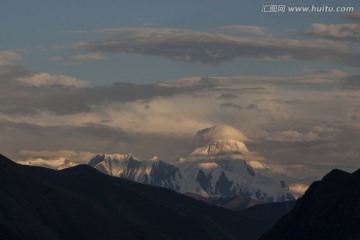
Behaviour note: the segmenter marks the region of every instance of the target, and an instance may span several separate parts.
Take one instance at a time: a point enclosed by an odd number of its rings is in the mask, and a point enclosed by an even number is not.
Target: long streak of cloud
[[[195,62],[211,64],[217,64],[239,58],[254,58],[264,60],[289,60],[312,61],[326,61],[346,65],[360,67],[360,54],[354,51],[347,45],[332,41],[326,40],[300,40],[286,39],[264,38],[244,38],[231,36],[222,34],[203,32],[197,32],[189,30],[161,28],[123,28],[106,30],[107,39],[91,42],[81,42],[73,45],[74,48],[85,50],[92,52],[117,53],[125,53],[158,56],[186,62]]]
[[[311,34],[319,37],[338,40],[343,40],[350,41],[355,43],[359,43],[360,39],[360,24],[331,24],[329,25],[316,23],[316,24],[311,25],[313,30]]]

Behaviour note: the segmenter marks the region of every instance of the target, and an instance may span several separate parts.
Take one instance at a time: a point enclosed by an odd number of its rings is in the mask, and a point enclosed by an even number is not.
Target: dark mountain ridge
[[[133,240],[138,239],[198,239],[210,240],[233,239],[243,239],[247,240],[256,239],[273,225],[273,222],[264,221],[236,212],[210,205],[183,195],[171,190],[142,184],[119,178],[105,175],[89,166],[82,165],[64,170],[58,171],[38,167],[20,166],[0,154],[0,235],[1,239],[27,240],[32,239],[61,240],[74,239],[104,239],[108,240],[117,239]]]

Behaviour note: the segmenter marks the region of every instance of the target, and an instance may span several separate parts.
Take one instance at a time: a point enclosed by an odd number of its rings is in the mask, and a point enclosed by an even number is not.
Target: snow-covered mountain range
[[[198,135],[207,143],[201,147],[197,148],[187,155],[174,162],[165,161],[156,156],[147,160],[140,160],[131,153],[123,154],[98,154],[89,161],[89,165],[108,175],[125,178],[133,181],[168,188],[183,193],[192,193],[211,198],[240,196],[245,199],[252,199],[263,202],[273,202],[291,200],[302,195],[308,187],[303,184],[294,184],[294,180],[287,176],[278,174],[262,160],[255,159],[244,142],[248,140],[240,131],[227,125],[217,125],[217,126],[199,131]],[[78,164],[64,158],[49,160],[39,158],[17,162],[21,164],[41,166],[58,170],[78,165]]]
[[[239,195],[245,198],[249,198],[264,202],[271,202],[293,200],[294,196],[291,193],[291,189],[286,183],[286,178],[275,173],[263,162],[247,159],[249,151],[245,144],[240,140],[246,139],[238,130],[226,125],[220,125],[198,132],[202,137],[210,142],[204,146],[196,149],[186,157],[182,157],[176,163],[170,163],[162,160],[157,157],[147,160],[140,160],[131,154],[99,154],[92,159],[88,164],[106,174],[120,177],[139,182],[172,189],[182,193],[196,193],[206,197],[230,197]]]

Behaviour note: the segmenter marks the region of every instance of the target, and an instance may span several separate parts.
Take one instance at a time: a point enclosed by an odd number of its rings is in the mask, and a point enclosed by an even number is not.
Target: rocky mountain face
[[[254,240],[258,238],[260,234],[268,230],[275,223],[262,219],[257,219],[240,212],[231,211],[210,205],[167,189],[152,186],[105,175],[87,165],[81,165],[59,171],[44,168],[18,165],[0,154],[0,239],[24,240],[33,239],[76,240],[81,239],[96,240],[103,239],[110,240],[115,239],[140,240],[144,239],[151,240],[175,240],[179,239],[188,240],[228,240],[235,239]]]
[[[351,240],[360,239],[360,169],[352,174],[339,170],[333,170],[320,181],[313,183],[306,192],[304,196],[299,199],[293,210],[286,215],[268,232],[259,239],[263,240],[284,239],[301,240],[306,239],[313,240],[317,239],[338,240]]]

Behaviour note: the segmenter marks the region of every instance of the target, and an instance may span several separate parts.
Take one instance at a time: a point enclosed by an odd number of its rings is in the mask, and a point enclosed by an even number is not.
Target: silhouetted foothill
[[[360,169],[351,174],[340,170],[335,169],[330,172],[320,181],[313,183],[303,197],[299,199],[293,210],[286,215],[268,232],[259,239],[264,240],[283,239],[302,240],[306,239],[313,240],[323,239],[330,240],[351,240],[360,239]]]

